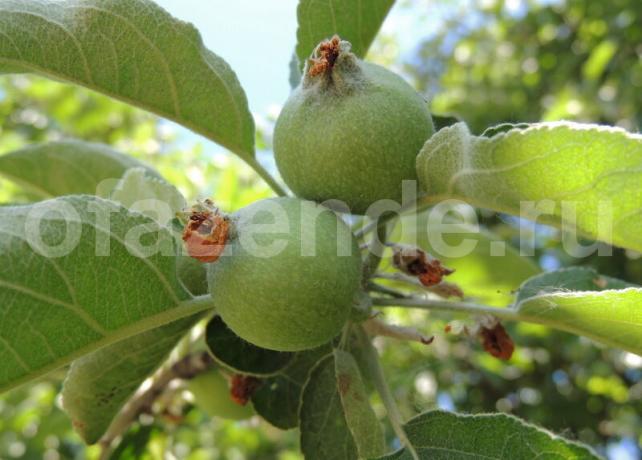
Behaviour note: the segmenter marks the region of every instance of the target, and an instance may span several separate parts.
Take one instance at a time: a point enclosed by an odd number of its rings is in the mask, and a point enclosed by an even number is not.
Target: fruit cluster
[[[313,348],[330,341],[341,331],[361,293],[364,273],[358,242],[337,211],[364,215],[379,200],[401,201],[402,181],[416,179],[415,157],[434,129],[426,101],[399,76],[377,65],[360,60],[350,50],[350,43],[335,37],[319,44],[306,64],[302,81],[286,102],[276,124],[274,136],[274,151],[278,168],[285,182],[296,195],[259,201],[229,216],[223,214],[209,203],[195,208],[185,229],[184,238],[190,255],[207,264],[207,282],[218,314],[238,336],[257,346],[277,351],[297,351]]]

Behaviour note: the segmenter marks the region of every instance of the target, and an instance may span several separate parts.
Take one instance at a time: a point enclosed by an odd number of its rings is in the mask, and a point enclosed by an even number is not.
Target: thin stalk
[[[403,418],[387,383],[380,363],[378,354],[371,342],[367,334],[361,326],[355,328],[361,347],[364,352],[364,356],[370,376],[381,398],[394,431],[401,443],[408,451],[412,456],[414,460],[419,460],[417,453],[408,438],[403,428]]]
[[[375,234],[369,246],[369,250],[364,265],[364,280],[368,280],[376,271],[382,259],[388,232],[387,229],[387,222],[381,218],[377,227],[376,236]]]
[[[499,308],[467,302],[461,302],[442,300],[427,299],[416,297],[399,299],[377,298],[372,298],[373,306],[415,308],[419,309],[477,314],[488,314],[493,315],[501,319],[516,321],[521,320],[527,320],[517,312],[509,308]]]
[[[248,165],[253,168],[256,173],[263,179],[278,196],[287,196],[287,193],[268,171],[260,164],[256,158],[252,157],[253,158],[246,158],[245,160]]]
[[[360,229],[354,232],[355,237],[359,239],[364,237],[371,232],[378,228],[380,224],[384,224],[395,219],[399,217],[399,215],[391,212],[383,215],[378,218],[373,220],[364,226]],[[404,211],[403,207],[401,211],[402,212]]]
[[[406,294],[400,291],[372,282],[368,283],[367,289],[370,291],[388,295],[394,298],[404,298],[408,297]]]
[[[420,196],[416,202],[406,204],[400,208],[398,213],[394,212],[390,212],[385,214],[363,226],[362,228],[354,232],[355,236],[359,239],[362,238],[373,231],[378,227],[379,222],[387,223],[396,220],[404,213],[414,208],[416,213],[421,212],[430,206],[433,203],[428,203],[425,197]]]

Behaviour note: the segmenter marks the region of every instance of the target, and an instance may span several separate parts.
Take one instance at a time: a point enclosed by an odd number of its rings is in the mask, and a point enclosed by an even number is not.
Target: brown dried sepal
[[[254,393],[260,386],[261,382],[258,378],[246,375],[236,374],[231,378],[230,397],[234,402],[240,405],[246,405]]]
[[[444,267],[438,259],[432,257],[424,251],[415,247],[402,247],[398,246],[394,248],[393,257],[393,263],[396,268],[409,275],[416,276],[423,285],[428,287],[438,285],[443,279],[443,277],[454,273],[454,270]]]
[[[309,61],[309,66],[308,75],[312,77],[325,73],[330,73],[340,53],[340,44],[341,40],[339,36],[335,35],[329,40],[323,41],[318,48],[318,57],[312,58]]]
[[[499,321],[497,321],[494,326],[488,327],[482,326],[478,333],[481,339],[484,350],[496,358],[503,360],[507,360],[510,359],[514,351],[515,346],[513,341]]]
[[[188,255],[204,263],[210,263],[214,262],[219,258],[225,247],[229,234],[229,229],[230,225],[228,217],[221,215],[219,210],[215,207],[211,201],[207,200],[201,205],[198,205],[193,208],[188,218],[188,221],[183,232],[182,238],[185,243]]]

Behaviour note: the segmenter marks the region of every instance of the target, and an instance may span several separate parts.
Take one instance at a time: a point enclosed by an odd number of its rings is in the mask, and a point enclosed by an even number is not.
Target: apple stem
[[[278,196],[287,196],[288,194],[286,191],[275,179],[257,160],[257,159],[253,157],[251,158],[246,158],[245,161],[268,185]]]
[[[387,221],[381,218],[378,221],[376,232],[369,245],[369,249],[364,265],[364,282],[365,284],[376,271],[382,259],[383,253],[385,248],[385,244],[388,234]]]

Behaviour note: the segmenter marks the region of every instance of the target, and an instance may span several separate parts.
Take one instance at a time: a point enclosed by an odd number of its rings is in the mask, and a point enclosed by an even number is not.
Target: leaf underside
[[[600,459],[597,455],[587,447],[567,440],[506,414],[463,415],[440,411],[432,411],[418,415],[404,425],[404,429],[421,460],[479,459],[490,460],[531,460],[535,458],[551,460],[579,460]],[[380,460],[411,460],[411,454],[403,449],[395,453],[381,458]]]
[[[642,355],[642,288],[620,280],[599,275],[594,269],[582,267],[574,267],[543,274],[528,280],[519,290],[515,309],[523,319],[543,324],[572,333],[585,336],[602,343]]]
[[[320,459],[352,460],[359,457],[357,446],[348,427],[340,397],[336,377],[334,358],[332,354],[319,362],[311,372],[304,388],[299,415],[301,435],[300,439],[302,452],[306,459],[313,460]]]
[[[106,196],[106,191],[112,187],[129,168],[141,168],[147,176],[160,178],[156,172],[135,159],[120,153],[103,144],[75,141],[59,141],[30,146],[0,156],[0,174],[43,199],[64,195],[83,194]]]
[[[192,25],[176,19],[149,0],[70,0],[55,2],[40,0],[0,0],[0,72],[33,72],[58,80],[78,84],[168,118],[224,146],[246,159],[254,156],[254,123],[248,108],[246,97],[234,73],[225,61],[204,47],[199,33]]]
[[[116,343],[84,356],[73,362],[64,383],[62,393],[64,409],[72,420],[73,426],[87,444],[96,443],[107,429],[116,415],[125,403],[135,392],[143,381],[157,369],[180,340],[199,319],[202,315],[195,315],[143,333]]]
[[[427,141],[417,159],[417,169],[422,189],[434,200],[449,198],[464,200],[476,206],[525,217],[615,245],[642,251],[642,190],[639,186],[642,176],[642,135],[628,133],[622,129],[566,122],[550,122],[516,127],[490,137],[472,135],[464,123],[458,123],[440,131]]]
[[[66,364],[75,358],[128,337],[196,313],[188,308],[181,308],[183,302],[191,297],[178,281],[176,274],[176,247],[172,235],[153,221],[137,213],[132,213],[110,201],[88,196],[68,196],[31,205],[0,208],[0,256],[5,263],[0,264],[0,352],[4,362],[0,370],[0,392]],[[44,244],[54,248],[69,249],[67,253],[59,257],[44,251]],[[145,257],[147,250],[154,254]]]
[[[215,316],[208,323],[206,330],[206,342],[210,352],[218,363],[235,372],[263,377],[272,375],[278,372],[290,363],[294,357],[294,353],[263,349],[248,342],[239,337],[224,323],[220,316]]]

